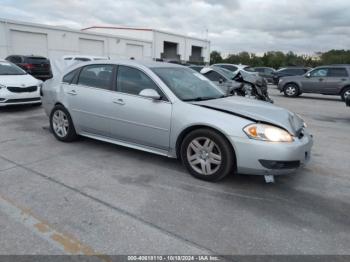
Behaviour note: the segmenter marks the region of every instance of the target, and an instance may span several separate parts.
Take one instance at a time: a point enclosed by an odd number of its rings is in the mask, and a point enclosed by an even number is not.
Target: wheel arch
[[[186,129],[182,130],[178,137],[176,141],[176,156],[179,160],[181,157],[181,156],[180,152],[182,143],[185,137],[191,132],[195,130],[202,129],[209,129],[217,133],[223,137],[230,146],[232,152],[234,157],[234,164],[235,164],[234,168],[237,169],[237,160],[236,151],[233,144],[231,143],[227,137],[224,132],[214,127],[206,125],[201,124],[197,124],[184,128]]]
[[[350,84],[348,84],[343,87],[341,89],[339,93],[339,95],[342,95],[345,90],[345,89],[350,88]]]
[[[300,84],[294,81],[288,81],[290,82],[286,82],[283,86],[283,88],[284,90],[286,86],[290,84],[296,85],[298,88],[300,92],[301,87]]]

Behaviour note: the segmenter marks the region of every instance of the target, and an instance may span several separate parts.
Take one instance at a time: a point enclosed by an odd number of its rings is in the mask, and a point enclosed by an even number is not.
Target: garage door
[[[171,60],[180,61],[180,55],[177,54],[178,46],[178,44],[176,43],[164,41],[164,47],[163,45],[164,51],[165,52],[161,53],[161,58],[163,59],[167,59]]]
[[[48,55],[48,46],[47,35],[45,34],[21,31],[11,30],[10,33],[11,37],[10,38],[11,40],[12,54],[23,55],[38,55],[47,57]]]
[[[79,40],[79,50],[80,54],[87,55],[104,56],[104,41],[100,40],[85,39],[81,38]]]
[[[142,45],[128,44],[126,46],[126,53],[128,58],[134,57],[135,59],[139,59],[143,58],[143,47]]]

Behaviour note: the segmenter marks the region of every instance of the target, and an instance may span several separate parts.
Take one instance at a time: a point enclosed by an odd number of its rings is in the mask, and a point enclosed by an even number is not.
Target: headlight
[[[0,84],[0,89],[5,88],[7,87],[5,86]]]
[[[273,142],[293,142],[293,136],[291,135],[286,131],[280,128],[271,125],[263,124],[253,124],[246,126],[243,130],[247,135],[249,138],[259,140]]]

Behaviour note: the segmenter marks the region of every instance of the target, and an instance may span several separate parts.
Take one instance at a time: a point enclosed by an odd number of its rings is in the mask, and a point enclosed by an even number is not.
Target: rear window
[[[74,58],[74,60],[86,62],[87,61],[91,61],[91,59],[87,58],[78,57]]]
[[[328,74],[331,77],[348,77],[348,73],[346,69],[344,68],[330,68]]]
[[[26,63],[34,64],[38,63],[42,64],[40,63],[48,63],[49,61],[49,60],[43,57],[29,57],[25,59]]]

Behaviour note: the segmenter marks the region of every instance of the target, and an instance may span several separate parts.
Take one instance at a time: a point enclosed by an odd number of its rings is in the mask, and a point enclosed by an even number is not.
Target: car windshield
[[[25,75],[26,73],[26,72],[17,66],[11,63],[7,62],[1,62],[0,60],[0,75]]]
[[[201,101],[221,98],[226,96],[222,92],[204,76],[188,68],[180,68],[172,67],[170,68],[162,67],[160,68],[152,68],[152,70],[170,89],[178,98],[184,101]]]

